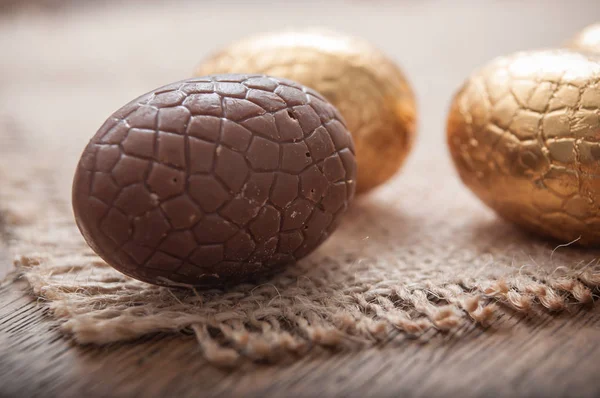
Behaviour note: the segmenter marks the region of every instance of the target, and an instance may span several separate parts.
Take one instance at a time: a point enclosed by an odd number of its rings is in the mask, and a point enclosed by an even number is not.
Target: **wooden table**
[[[0,396],[14,397],[155,396],[165,397],[210,396],[288,397],[295,396],[421,396],[425,397],[446,396],[494,397],[543,396],[600,397],[600,386],[596,362],[600,352],[600,309],[584,309],[575,314],[522,316],[518,315],[505,316],[486,329],[475,327],[435,336],[426,343],[397,336],[381,346],[356,352],[328,352],[315,350],[312,354],[296,362],[273,365],[247,363],[237,369],[219,369],[203,361],[193,336],[155,335],[136,342],[99,347],[74,345],[56,330],[56,323],[47,316],[42,303],[38,303],[28,295],[23,281],[4,283],[0,291]]]
[[[473,326],[448,333],[438,332],[425,342],[398,334],[379,346],[356,351],[338,352],[315,349],[305,358],[274,365],[247,363],[236,369],[219,369],[203,361],[193,336],[154,335],[135,342],[101,347],[76,345],[58,331],[56,321],[49,317],[43,303],[29,296],[25,282],[9,277],[0,287],[0,397],[84,397],[258,396],[288,397],[295,396],[467,396],[476,397],[553,396],[600,397],[597,361],[600,351],[600,308],[585,308],[559,314],[539,313],[526,316],[509,312],[486,329]],[[446,80],[453,86],[471,69],[495,55],[566,39],[575,29],[591,22],[600,15],[596,0],[578,2],[570,11],[566,2],[559,6],[550,1],[506,2],[488,5],[475,1],[449,4],[441,2],[384,4],[391,11],[408,15],[403,21],[412,25],[430,24],[436,32],[442,32],[446,20],[458,39],[449,40],[439,33],[421,39],[430,47],[412,51],[419,56],[403,61],[410,76],[414,76],[424,122],[420,134],[438,134],[442,129],[448,97],[437,92]],[[417,44],[408,40],[394,40],[390,37],[379,41],[386,50],[402,52]],[[10,260],[0,249],[0,277],[11,269]],[[353,21],[331,19],[334,26],[352,30]],[[373,40],[377,40],[377,21],[366,18]],[[454,19],[465,15],[470,24],[452,23]],[[160,79],[146,70],[139,79]],[[444,64],[428,60],[432,53],[444,59]],[[474,33],[480,28],[495,35],[487,36]],[[464,57],[473,48],[480,48],[474,56]],[[510,35],[525,33],[530,36],[510,39]],[[507,17],[518,16],[513,28]],[[435,35],[441,38],[443,45],[433,41]],[[472,37],[473,43],[464,43],[465,37]],[[506,26],[505,37],[500,27]]]

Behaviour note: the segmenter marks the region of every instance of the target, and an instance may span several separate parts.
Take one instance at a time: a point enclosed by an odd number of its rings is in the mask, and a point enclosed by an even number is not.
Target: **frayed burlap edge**
[[[92,256],[65,253],[49,255],[34,254],[17,258],[16,264],[31,287],[34,295],[46,301],[53,315],[62,321],[61,329],[70,334],[80,343],[103,344],[134,339],[150,333],[193,330],[207,360],[220,365],[231,365],[246,357],[256,360],[275,360],[285,354],[303,355],[313,344],[335,348],[345,346],[363,346],[387,339],[394,329],[414,337],[424,336],[430,330],[445,331],[456,329],[467,323],[475,323],[485,326],[505,311],[499,303],[525,314],[532,311],[535,305],[550,311],[562,311],[572,304],[587,304],[593,302],[592,290],[600,286],[600,273],[589,269],[576,272],[557,269],[555,273],[542,278],[540,273],[525,273],[484,283],[465,280],[441,285],[429,284],[412,287],[400,283],[378,282],[360,287],[347,285],[343,290],[317,292],[319,286],[311,281],[297,290],[288,286],[301,282],[301,271],[282,276],[278,282],[288,285],[283,295],[272,282],[257,286],[241,286],[229,291],[183,291],[151,286],[120,275]]]

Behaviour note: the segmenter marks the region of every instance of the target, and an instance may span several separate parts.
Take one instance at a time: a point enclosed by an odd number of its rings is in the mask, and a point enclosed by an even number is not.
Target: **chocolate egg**
[[[600,23],[598,23],[587,27],[575,36],[571,42],[569,43],[569,47],[577,50],[591,52],[600,53]]]
[[[447,139],[452,156],[462,180],[479,198],[503,217],[531,230],[567,242],[576,241],[581,244],[600,245],[600,57],[564,50],[523,52],[497,59],[473,74],[456,95],[451,106],[447,126]]]
[[[196,76],[215,73],[262,73],[292,79],[318,91],[340,110],[355,141],[358,167],[357,192],[365,192],[383,183],[396,173],[404,162],[411,148],[415,133],[416,108],[414,95],[403,73],[393,62],[371,44],[363,40],[331,32],[308,30],[285,32],[256,36],[234,43],[203,62],[195,71]]]
[[[355,192],[356,165],[352,138],[337,110],[318,93],[292,81],[260,75],[215,75],[186,80],[159,88],[136,99],[115,112],[96,133],[84,151],[75,174],[73,189],[73,206],[77,224],[89,245],[110,265],[127,275],[154,284],[216,285],[243,281],[254,275],[266,273],[306,256],[331,234]]]

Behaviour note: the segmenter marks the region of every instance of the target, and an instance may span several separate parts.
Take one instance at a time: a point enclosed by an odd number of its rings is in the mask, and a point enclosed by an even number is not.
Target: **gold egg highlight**
[[[581,51],[585,51],[589,52],[600,53],[600,23],[598,23],[587,27],[576,35],[571,41],[568,45],[570,48],[575,49]]]
[[[358,169],[357,192],[366,192],[388,180],[402,165],[411,149],[415,134],[416,108],[413,92],[404,74],[392,61],[371,44],[363,40],[336,33],[316,30],[307,30],[267,34],[248,38],[232,44],[200,64],[195,72],[196,76],[220,73],[262,73],[294,80],[323,94],[342,114],[355,141]]]

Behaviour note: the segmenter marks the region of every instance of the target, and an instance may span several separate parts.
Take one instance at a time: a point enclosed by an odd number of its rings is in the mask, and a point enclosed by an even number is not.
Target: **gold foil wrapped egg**
[[[538,233],[567,242],[577,240],[580,244],[600,245],[600,56],[564,50],[545,51],[523,52],[497,59],[473,74],[454,97],[447,123],[447,138],[451,154],[463,182],[484,202],[504,218]]]
[[[569,43],[569,47],[580,51],[584,51],[600,53],[600,23],[598,23],[587,27],[575,36],[571,42]]]
[[[260,35],[236,42],[203,62],[195,71],[196,76],[220,73],[260,73],[294,80],[321,93],[341,112],[355,141],[358,168],[357,193],[365,192],[388,180],[403,164],[411,148],[415,134],[416,108],[413,92],[401,70],[379,50],[363,40],[331,32],[309,30]]]

